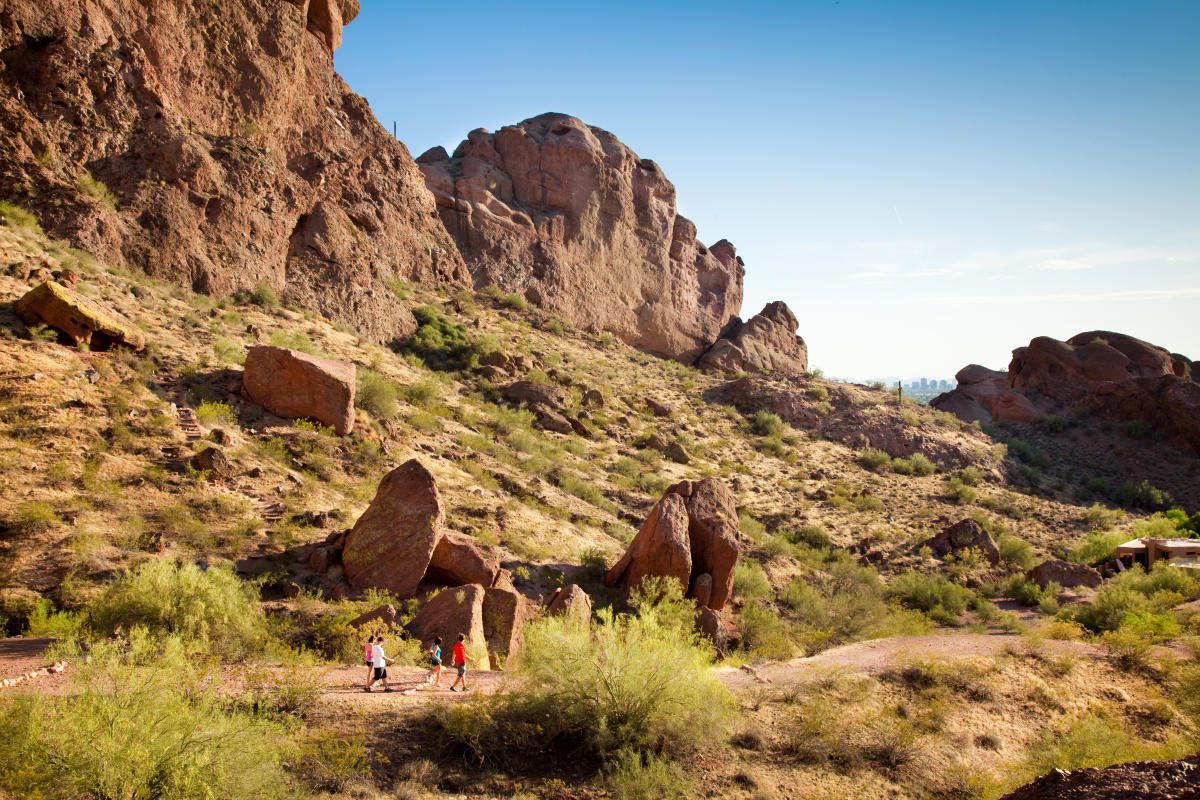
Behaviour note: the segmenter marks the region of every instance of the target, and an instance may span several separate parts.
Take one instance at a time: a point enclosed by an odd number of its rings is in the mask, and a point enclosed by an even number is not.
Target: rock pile
[[[967,518],[947,527],[942,531],[924,542],[922,546],[929,546],[935,555],[942,557],[952,554],[958,554],[967,549],[974,549],[994,565],[999,563],[1000,555],[998,547],[989,533],[976,520]]]
[[[807,347],[803,339],[796,335],[798,324],[797,319],[785,303],[778,301],[767,304],[760,313],[743,324],[736,320],[732,330],[721,338],[698,359],[697,366],[702,369],[729,372],[779,372],[801,375],[806,372],[808,365]]]

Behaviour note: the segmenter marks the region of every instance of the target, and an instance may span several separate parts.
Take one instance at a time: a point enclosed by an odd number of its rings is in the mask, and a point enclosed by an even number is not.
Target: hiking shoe
[[[386,688],[384,689],[385,693],[389,693],[393,691],[391,688]]]
[[[368,687],[366,687],[362,690],[367,693],[371,693],[371,689]]]
[[[450,691],[454,692],[457,691],[456,687],[452,687],[454,686],[450,687]]]

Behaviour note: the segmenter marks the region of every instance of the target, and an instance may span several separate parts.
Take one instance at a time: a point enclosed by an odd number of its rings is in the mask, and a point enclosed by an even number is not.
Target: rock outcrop
[[[974,549],[994,566],[1000,559],[999,549],[992,537],[975,519],[964,519],[944,529],[922,544],[929,546],[934,554],[942,557],[952,554],[958,554],[967,549]]]
[[[359,590],[371,587],[389,590],[401,598],[413,597],[426,571],[438,542],[445,516],[444,507],[432,474],[414,458],[391,471],[380,483],[375,497],[345,539],[342,556],[345,577],[352,587]]]
[[[548,113],[496,131],[474,130],[451,155],[436,147],[417,158],[446,227],[458,245],[477,286],[495,284],[569,320],[578,328],[611,332],[629,344],[690,363],[714,342],[740,310],[744,265],[731,244],[723,240],[709,248],[697,242],[695,225],[676,213],[675,189],[653,161],[640,158],[610,133],[563,114]]]
[[[1138,420],[1173,437],[1180,446],[1200,453],[1200,374],[1190,359],[1127,335],[1106,331],[1090,331],[1073,336],[1065,342],[1038,336],[1027,346],[1015,349],[1007,372],[995,372],[972,364],[957,375],[957,388],[934,399],[930,404],[968,421],[990,422],[994,420],[1025,423],[1065,405],[1086,410],[1104,418],[1120,421]]]
[[[689,597],[696,598],[700,605],[716,610],[723,608],[732,594],[733,571],[740,553],[736,505],[732,492],[713,477],[698,481],[683,481],[669,488],[653,509],[624,555],[605,576],[605,584],[631,589],[647,577],[656,575],[678,579]]]
[[[487,587],[492,586],[500,571],[501,553],[497,548],[483,543],[471,537],[447,531],[442,535],[434,549],[427,569],[427,577],[438,582],[449,584],[460,584],[475,583]]]
[[[1130,762],[1099,769],[1055,770],[1004,796],[1000,800],[1198,800],[1200,796],[1200,754],[1183,760]]]
[[[1044,588],[1050,583],[1054,583],[1063,588],[1088,587],[1098,587],[1103,582],[1103,578],[1099,571],[1089,566],[1060,560],[1048,560],[1031,569],[1027,573],[1028,577]]]
[[[293,418],[312,418],[330,427],[339,435],[349,434],[354,425],[354,399],[356,387],[356,369],[353,364],[320,357],[282,347],[268,346],[256,346],[248,348],[243,372],[242,389],[246,397],[278,416]]]
[[[516,657],[519,652],[524,624],[529,613],[528,604],[525,598],[514,589],[504,586],[486,587],[482,608],[483,618],[483,632],[487,643],[490,660],[496,665]]]
[[[557,588],[546,600],[546,607],[547,613],[564,615],[571,619],[586,622],[590,620],[593,612],[593,603],[586,591],[576,584],[570,584],[569,586]]]
[[[7,135],[0,139],[0,197],[31,207],[47,231],[103,258],[220,297],[266,282],[285,300],[347,323],[374,340],[389,341],[415,330],[414,318],[386,286],[392,276],[434,284],[470,284],[470,277],[452,240],[436,217],[434,201],[408,151],[378,123],[365,100],[352,92],[334,71],[331,54],[341,41],[341,28],[358,14],[358,0],[243,0],[233,3],[205,0],[169,4],[110,0],[11,0],[0,11],[0,122]]]
[[[95,302],[66,287],[53,282],[44,282],[32,289],[16,301],[14,310],[26,325],[33,326],[44,324],[54,328],[73,345],[86,345],[92,350],[107,350],[121,345],[137,351],[144,349],[145,341],[143,334],[135,325],[115,314],[102,308]]]
[[[796,335],[798,323],[794,315],[785,303],[777,301],[768,304],[760,313],[745,323],[735,326],[698,359],[697,364],[700,369],[729,372],[780,372],[801,375],[808,369],[807,346],[802,338]]]

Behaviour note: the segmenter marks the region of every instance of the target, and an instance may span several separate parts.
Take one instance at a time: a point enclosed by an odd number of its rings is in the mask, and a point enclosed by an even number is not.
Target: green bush
[[[1125,481],[1112,493],[1111,499],[1119,505],[1153,510],[1165,508],[1170,505],[1172,501],[1169,493],[1152,486],[1146,479],[1139,482]]]
[[[102,181],[95,178],[89,173],[85,171],[77,181],[77,188],[80,194],[89,197],[102,205],[115,210],[117,206],[117,198]]]
[[[830,547],[831,538],[825,529],[817,525],[804,525],[794,530],[785,530],[783,535],[793,544],[802,544],[815,549]]]
[[[23,533],[30,534],[46,531],[63,523],[54,505],[46,501],[26,501],[18,506],[15,513],[15,527]]]
[[[857,459],[860,465],[869,470],[878,471],[882,468],[891,464],[892,460],[890,456],[884,451],[874,448],[866,448],[858,454]]]
[[[199,404],[194,412],[197,420],[206,425],[213,425],[220,424],[233,427],[238,424],[238,416],[235,410],[227,403],[207,401]]]
[[[494,284],[489,284],[482,289],[480,293],[497,303],[499,305],[519,311],[524,311],[528,309],[528,304],[521,296],[514,293],[505,293]]]
[[[395,416],[399,391],[395,383],[377,371],[367,368],[360,368],[357,373],[357,386],[355,400],[355,405],[378,418],[385,419]]]
[[[177,635],[206,644],[213,652],[226,657],[244,657],[254,652],[264,641],[266,626],[256,587],[241,580],[228,568],[215,566],[203,571],[195,564],[176,565],[163,560],[151,560],[120,576],[107,586],[89,607],[89,625],[95,633],[105,636],[140,625],[157,635]]]
[[[1073,549],[1069,555],[1070,560],[1080,564],[1095,565],[1102,564],[1112,559],[1115,553],[1115,548],[1130,538],[1128,533],[1117,531],[1102,532],[1098,531],[1093,531],[1086,536],[1082,543]]]
[[[179,798],[183,800],[262,800],[290,795],[283,763],[292,750],[281,726],[251,713],[230,710],[228,699],[220,694],[220,676],[198,674],[188,651],[178,639],[150,642],[134,633],[128,654],[102,644],[92,649],[91,663],[79,663],[69,695],[60,696],[32,693],[0,698],[0,785],[19,797],[135,798]]]
[[[961,477],[953,476],[947,480],[946,489],[946,497],[959,504],[966,504],[973,503],[977,498],[977,490],[963,481]]]
[[[6,201],[0,200],[0,215],[3,219],[6,227],[20,229],[26,229],[39,234],[42,232],[37,219],[34,214],[19,206]]]
[[[49,600],[43,599],[37,599],[30,611],[26,623],[27,627],[25,635],[35,637],[47,637],[56,639],[67,640],[75,639],[82,631],[84,620],[78,615],[70,611],[54,610]]]
[[[783,421],[778,415],[764,410],[757,410],[751,418],[750,423],[752,431],[761,436],[773,436],[777,437],[781,436],[785,428]]]
[[[1015,456],[1027,465],[1038,468],[1044,468],[1050,466],[1052,461],[1049,455],[1043,450],[1035,445],[1015,437],[1006,440],[1009,454]]]
[[[761,566],[755,561],[743,559],[734,567],[733,582],[733,588],[734,594],[747,601],[765,597],[771,595],[771,586]]]
[[[645,800],[651,798],[666,800],[682,800],[692,795],[690,782],[685,776],[682,766],[674,762],[629,750],[621,750],[612,760],[605,771],[605,783],[613,800]]]
[[[418,324],[416,332],[401,345],[401,351],[417,356],[430,368],[443,371],[452,371],[470,369],[477,366],[479,355],[475,343],[465,327],[450,320],[439,310],[432,306],[422,306],[412,310]]]
[[[600,610],[596,626],[563,617],[545,617],[528,624],[511,687],[492,696],[434,709],[430,722],[443,749],[486,762],[513,762],[558,746],[577,753],[580,748],[602,757],[623,751],[681,753],[706,743],[722,741],[735,707],[728,692],[711,667],[710,651],[692,631],[693,603],[682,600],[682,588],[672,580],[655,585],[661,596],[654,602],[640,602],[637,615],[615,615],[608,609]]]
[[[272,287],[267,282],[258,282],[250,291],[246,296],[246,300],[250,303],[267,310],[273,310],[279,307],[279,300],[278,296]]]
[[[1059,587],[1052,583],[1046,588],[1055,587],[1053,592],[1043,590],[1041,586],[1024,574],[1016,574],[1007,579],[1000,587],[1001,593],[1027,606],[1038,606],[1045,596],[1057,596]]]
[[[1011,567],[1023,569],[1028,569],[1034,566],[1034,558],[1030,544],[1015,536],[1001,533],[997,538],[997,546],[999,550],[1000,558],[1003,563]]]
[[[950,622],[965,610],[972,593],[963,587],[951,582],[941,575],[908,572],[895,577],[889,587],[890,593],[905,606],[919,610],[938,622]]]

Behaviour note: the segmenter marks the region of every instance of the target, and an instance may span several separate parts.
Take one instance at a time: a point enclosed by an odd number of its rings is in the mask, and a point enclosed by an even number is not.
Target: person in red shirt
[[[456,686],[461,682],[463,692],[469,691],[469,687],[465,684],[466,666],[467,661],[474,661],[476,660],[467,654],[464,642],[466,636],[460,633],[453,648],[453,662],[457,672],[457,676],[451,685],[450,690],[457,691]]]

